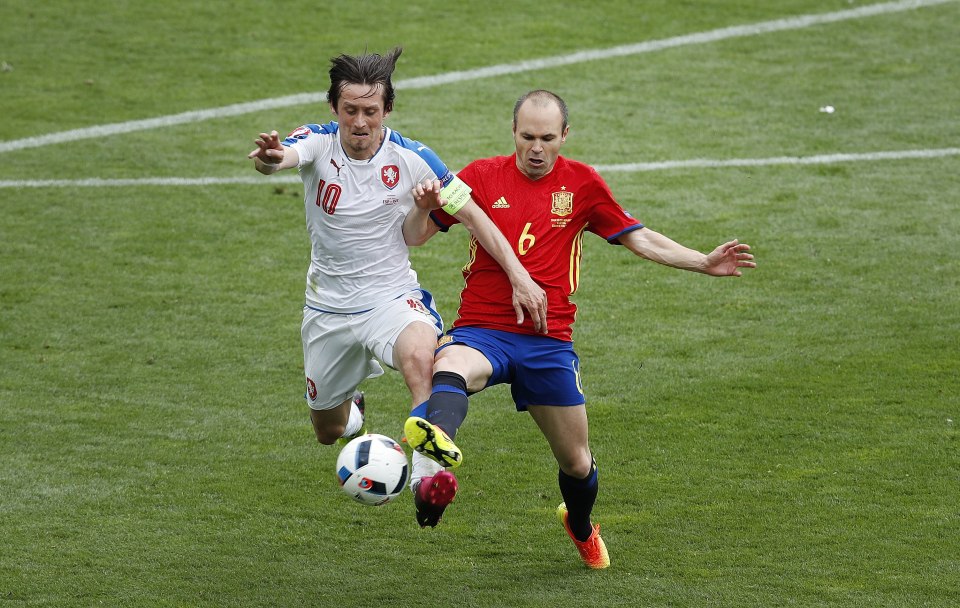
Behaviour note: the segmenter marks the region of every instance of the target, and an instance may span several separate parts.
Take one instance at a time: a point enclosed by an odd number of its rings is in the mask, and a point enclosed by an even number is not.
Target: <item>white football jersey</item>
[[[306,224],[312,248],[311,261],[307,274],[306,305],[319,310],[341,313],[354,313],[368,310],[420,287],[410,263],[409,252],[402,235],[402,222],[414,204],[411,190],[418,183],[428,179],[439,179],[446,183],[453,177],[441,160],[428,148],[419,142],[405,138],[386,127],[383,144],[370,160],[359,161],[348,158],[339,141],[337,122],[322,125],[310,124],[297,128],[282,143],[295,149],[299,156],[299,172],[304,185]]]

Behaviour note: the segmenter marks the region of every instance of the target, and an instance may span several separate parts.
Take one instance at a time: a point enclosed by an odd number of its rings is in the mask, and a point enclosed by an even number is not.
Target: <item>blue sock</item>
[[[442,371],[434,373],[432,393],[428,403],[426,420],[442,428],[451,439],[455,438],[458,428],[466,417],[469,403],[466,391],[466,382],[463,377],[455,373]]]
[[[412,417],[426,418],[427,414],[428,401],[425,401],[417,406],[411,410],[410,415]]]
[[[598,471],[595,460],[592,464],[591,473],[584,479],[577,479],[568,475],[561,469],[558,476],[560,490],[566,504],[568,515],[568,524],[573,535],[581,542],[586,541],[592,533],[591,513],[598,493]]]

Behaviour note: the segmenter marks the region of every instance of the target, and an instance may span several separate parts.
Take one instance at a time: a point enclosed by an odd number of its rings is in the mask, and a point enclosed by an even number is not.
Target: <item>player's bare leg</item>
[[[412,397],[412,408],[428,400],[431,392],[431,379],[433,370],[434,354],[437,342],[437,334],[435,328],[425,322],[412,322],[403,329],[396,341],[393,348],[393,360],[392,364],[402,375]]]
[[[545,436],[560,467],[558,478],[560,489],[565,501],[558,507],[557,513],[566,531],[575,544],[585,565],[591,568],[606,568],[610,562],[606,547],[599,533],[599,527],[592,524],[590,517],[598,491],[596,466],[589,448],[588,427],[585,405],[567,407],[553,406],[530,406],[528,410]]]
[[[588,442],[588,423],[585,406],[540,406],[528,406],[528,411],[541,430],[548,442],[561,470],[572,477],[581,479],[590,474],[593,461]]]
[[[318,441],[325,445],[332,445],[345,435],[352,420],[353,424],[358,430],[362,427],[364,412],[359,410],[359,425],[357,421],[357,412],[352,411],[363,406],[363,397],[359,392],[355,394],[334,408],[323,410],[310,409],[310,416],[313,428]]]

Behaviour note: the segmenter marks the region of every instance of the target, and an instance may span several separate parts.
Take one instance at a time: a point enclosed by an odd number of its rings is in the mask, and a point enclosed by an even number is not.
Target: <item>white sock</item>
[[[359,432],[363,425],[364,420],[356,404],[351,402],[351,409],[348,421],[346,425],[345,430],[342,437],[349,437]]]
[[[412,455],[412,460],[411,489],[415,483],[419,482],[424,477],[431,477],[444,468],[440,464],[425,456],[418,452],[414,451]]]

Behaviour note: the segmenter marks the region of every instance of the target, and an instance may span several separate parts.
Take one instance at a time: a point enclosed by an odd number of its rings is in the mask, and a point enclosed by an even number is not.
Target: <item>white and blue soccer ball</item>
[[[359,503],[372,506],[385,504],[400,494],[408,481],[408,463],[406,454],[400,444],[389,437],[378,434],[366,434],[350,441],[341,451],[337,459],[336,470],[339,483],[344,492]]]

